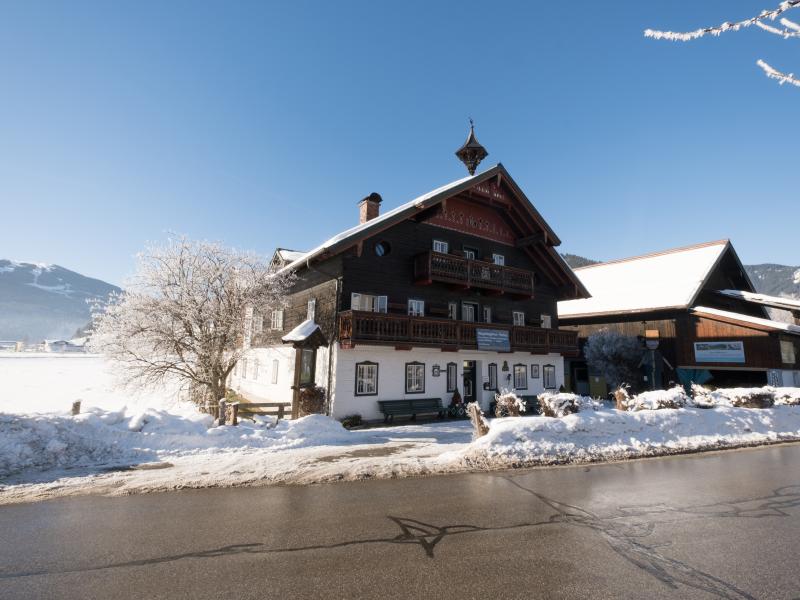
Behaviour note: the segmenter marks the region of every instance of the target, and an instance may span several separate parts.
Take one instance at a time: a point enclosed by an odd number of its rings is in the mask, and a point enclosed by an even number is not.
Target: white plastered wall
[[[496,392],[483,389],[483,383],[488,380],[488,364],[493,363],[498,364],[498,387],[512,387],[505,377],[512,373],[514,364],[526,364],[528,376],[528,388],[516,391],[521,395],[535,395],[545,391],[543,384],[543,365],[554,365],[556,374],[556,390],[564,383],[564,359],[559,355],[533,355],[524,352],[504,353],[473,351],[443,352],[437,349],[415,348],[409,351],[398,351],[391,347],[371,346],[357,346],[352,349],[342,350],[337,345],[334,350],[335,361],[333,393],[331,397],[331,412],[333,417],[339,419],[350,414],[360,414],[364,420],[377,420],[383,418],[378,409],[377,400],[391,400],[421,398],[440,398],[445,406],[450,403],[453,393],[447,391],[446,365],[450,362],[457,363],[457,383],[459,392],[463,395],[463,361],[476,361],[478,394],[481,407],[486,411]],[[378,395],[355,396],[355,364],[364,361],[378,362]],[[414,361],[425,363],[425,392],[420,394],[405,394],[405,364]],[[539,378],[531,378],[531,365],[539,365]],[[433,365],[440,365],[439,378],[432,375]],[[501,371],[504,363],[508,365],[508,372]]]
[[[294,377],[295,349],[291,345],[260,348],[252,348],[248,350],[245,356],[247,360],[247,377],[243,377],[243,361],[240,360],[238,367],[231,376],[230,384],[233,389],[241,393],[246,397],[254,401],[291,403]],[[277,383],[273,384],[274,360],[277,360],[278,371]],[[255,360],[258,360],[258,373],[255,377]]]

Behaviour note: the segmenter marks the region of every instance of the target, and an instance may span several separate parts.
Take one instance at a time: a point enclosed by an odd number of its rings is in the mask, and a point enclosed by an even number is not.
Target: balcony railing
[[[554,352],[575,357],[578,353],[578,343],[577,332],[530,327],[470,322],[442,319],[360,311],[344,311],[339,316],[339,342],[351,347],[357,344],[422,346],[458,349],[478,349],[476,329],[509,330],[509,338],[512,351],[527,351],[539,354]]]
[[[465,288],[478,288],[528,297],[533,297],[534,289],[534,272],[495,264],[490,262],[468,259],[462,257],[431,251],[415,256],[414,267],[415,282],[419,284],[428,284],[436,281],[461,286]]]

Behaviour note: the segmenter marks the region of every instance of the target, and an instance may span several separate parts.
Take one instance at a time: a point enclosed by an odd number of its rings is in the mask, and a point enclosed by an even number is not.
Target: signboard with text
[[[476,329],[477,346],[479,350],[501,351],[508,352],[511,350],[509,334],[508,330],[486,329]]]
[[[743,341],[714,341],[712,342],[694,342],[694,348],[695,358],[696,362],[727,363],[745,363],[745,354]]]

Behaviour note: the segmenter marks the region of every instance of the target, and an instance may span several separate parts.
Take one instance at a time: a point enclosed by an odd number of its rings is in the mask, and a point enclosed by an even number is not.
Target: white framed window
[[[279,363],[279,359],[273,359],[272,364],[272,368],[271,381],[273,385],[278,384]]]
[[[457,320],[457,316],[458,306],[457,302],[448,302],[448,319]]]
[[[242,366],[242,375],[241,375],[243,379],[247,379],[248,369],[248,360],[244,357],[241,362]]]
[[[552,322],[551,315],[543,314],[541,316],[541,327],[546,329],[550,329],[552,326]]]
[[[467,248],[463,249],[464,256],[466,259],[471,260],[475,260],[476,258],[476,250]]]
[[[378,391],[378,364],[370,361],[361,362],[356,364],[356,377],[355,396],[370,395],[377,395]]]
[[[258,310],[254,309],[253,314],[253,333],[258,334],[262,333],[263,329],[263,315]]]
[[[408,314],[411,316],[424,316],[424,301],[417,299],[408,299]]]
[[[381,296],[356,293],[351,293],[351,310],[356,310],[374,312],[387,313],[388,307],[388,297],[384,295]]]
[[[307,320],[315,320],[316,312],[316,299],[313,298],[308,301],[307,306]]]
[[[781,340],[780,343],[782,362],[785,364],[794,364],[796,360],[795,347],[793,342],[789,340]]]
[[[284,313],[283,309],[277,309],[272,311],[271,315],[270,324],[270,330],[283,330],[283,323]]]
[[[528,388],[527,376],[528,372],[527,365],[515,364],[513,367],[513,373],[514,389],[519,390],[523,390]]]
[[[474,322],[476,317],[477,305],[470,303],[462,303],[462,320],[469,322]]]
[[[525,326],[525,313],[522,311],[513,311],[513,326]]]
[[[447,364],[447,370],[446,374],[447,378],[447,392],[454,392],[457,388],[457,363],[452,362]]]
[[[544,388],[549,389],[556,389],[556,371],[554,365],[544,365],[542,369],[543,381]]]
[[[486,323],[491,323],[492,321],[492,312],[491,307],[487,306],[483,306],[483,322]]]
[[[433,241],[433,250],[440,253],[447,254],[449,251],[449,245],[447,241],[435,239]]]
[[[500,266],[504,266],[505,264],[505,260],[504,255],[496,253],[492,253],[492,259],[494,264]]]
[[[259,360],[256,358],[253,359],[252,377],[254,380],[258,380],[259,374]]]
[[[488,363],[488,378],[489,390],[494,390],[495,392],[498,388],[497,381],[497,363]]]
[[[405,390],[407,394],[424,393],[425,389],[425,363],[413,362],[411,363],[406,363],[406,381]]]

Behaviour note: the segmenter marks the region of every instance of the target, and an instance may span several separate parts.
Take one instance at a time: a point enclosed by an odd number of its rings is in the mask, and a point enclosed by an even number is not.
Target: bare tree
[[[793,38],[800,38],[800,24],[781,17],[780,21],[781,27],[777,27],[767,22],[773,22],[780,16],[787,11],[800,6],[800,0],[784,0],[776,9],[762,12],[757,16],[733,23],[727,22],[715,27],[707,27],[688,32],[661,31],[650,29],[645,30],[644,36],[656,39],[665,39],[673,41],[691,41],[707,35],[718,36],[725,32],[738,30],[755,25],[763,30],[786,39]],[[769,78],[776,79],[781,85],[785,83],[800,87],[800,79],[796,78],[793,73],[784,73],[774,68],[763,60],[759,59],[757,64]]]
[[[640,376],[638,368],[643,352],[642,346],[636,337],[628,336],[612,331],[600,331],[589,336],[584,348],[584,353],[588,366],[594,371],[602,375],[610,386],[617,387],[625,383],[632,384],[636,383]]]
[[[138,256],[137,272],[121,293],[114,295],[108,305],[95,312],[91,346],[122,366],[128,383],[150,386],[175,378],[191,391],[195,402],[225,397],[228,377],[248,346],[253,315],[285,307],[287,290],[294,280],[294,275],[277,273],[264,260],[253,254],[224,247],[219,244],[180,237],[171,239],[165,244],[150,247]]]

